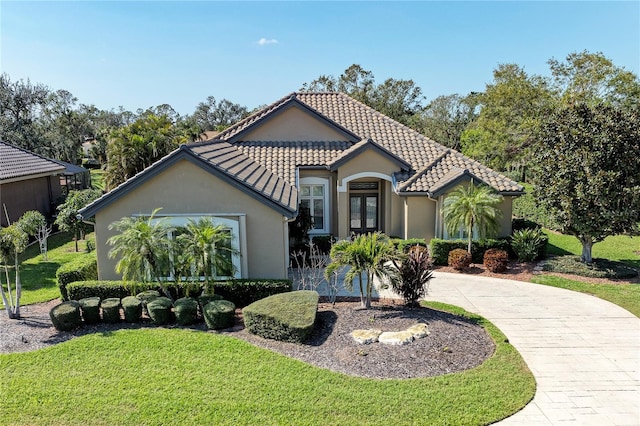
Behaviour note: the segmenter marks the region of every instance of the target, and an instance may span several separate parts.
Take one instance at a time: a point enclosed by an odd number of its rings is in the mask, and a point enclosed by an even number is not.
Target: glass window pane
[[[351,197],[350,202],[350,224],[351,228],[361,228],[361,197]]]
[[[303,196],[309,196],[310,194],[310,186],[308,185],[301,185],[300,188],[300,195]]]
[[[377,228],[377,197],[366,197],[366,228]]]
[[[311,188],[313,188],[313,197],[318,196],[322,197],[324,192],[324,186],[322,185],[315,185]]]
[[[313,204],[314,208],[313,209],[314,229],[324,229],[324,199],[314,199]]]

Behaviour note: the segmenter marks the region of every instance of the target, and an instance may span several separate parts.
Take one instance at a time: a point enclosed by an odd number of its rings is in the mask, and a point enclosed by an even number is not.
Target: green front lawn
[[[228,336],[181,329],[153,329],[125,330],[84,336],[46,349],[28,353],[0,355],[0,381],[3,385],[2,424],[270,424],[324,425],[329,424],[434,424],[488,424],[508,416],[522,408],[534,395],[535,381],[523,360],[498,329],[486,320],[477,317],[497,343],[496,354],[479,367],[465,372],[425,379],[383,380],[356,378],[314,367]]]
[[[59,233],[48,238],[48,260],[43,262],[38,243],[29,246],[20,256],[21,260],[20,273],[22,288],[21,305],[25,305],[49,301],[60,297],[56,279],[56,271],[63,264],[84,253],[86,246],[86,241],[78,241],[80,253],[75,253],[75,244],[72,240],[72,235],[68,233]],[[1,282],[6,286],[6,278],[2,270]],[[14,276],[11,270],[12,290],[14,285]],[[92,239],[94,235],[90,234],[86,239]],[[0,309],[4,307],[0,299]]]
[[[592,254],[594,258],[601,258],[611,260],[619,261],[635,268],[640,268],[640,236],[632,237],[621,235],[607,237],[604,241],[597,243],[593,246]],[[582,251],[582,247],[578,239],[573,236],[556,233],[551,231],[545,230],[549,238],[549,242],[547,248],[549,254],[558,255],[564,255],[569,254],[580,255]]]

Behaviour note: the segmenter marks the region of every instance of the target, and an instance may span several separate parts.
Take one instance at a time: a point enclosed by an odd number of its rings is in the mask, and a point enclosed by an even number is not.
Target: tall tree
[[[502,200],[502,196],[495,193],[488,185],[475,185],[471,183],[466,186],[460,185],[450,192],[444,201],[443,206],[443,219],[448,232],[451,234],[457,233],[460,228],[464,228],[468,236],[468,252],[471,254],[474,227],[476,229],[480,238],[482,238],[493,235],[499,228],[499,219],[503,213],[496,207]]]
[[[638,109],[625,109],[607,104],[591,105],[584,103],[574,103],[562,108],[546,120],[540,131],[534,151],[535,172],[533,181],[538,199],[560,226],[560,232],[576,236],[582,245],[582,260],[587,263],[592,262],[592,245],[611,235],[637,232],[640,221],[640,119]]]
[[[456,94],[439,96],[429,103],[416,118],[417,122],[413,128],[419,128],[420,132],[440,143],[450,148],[457,150],[461,149],[460,142],[462,134],[467,127],[477,119],[478,115],[478,94],[472,93],[466,96]]]
[[[75,190],[70,191],[63,203],[57,207],[58,213],[55,223],[61,230],[74,233],[75,251],[79,252],[78,244],[78,240],[84,238],[84,233],[88,230],[88,225],[78,218],[78,211],[102,195],[102,191],[91,189],[88,189],[79,191]]]
[[[212,96],[208,96],[205,101],[199,103],[191,117],[200,134],[206,131],[211,131],[215,130],[220,131],[239,121],[249,115],[249,113],[246,107],[225,99],[218,101]]]

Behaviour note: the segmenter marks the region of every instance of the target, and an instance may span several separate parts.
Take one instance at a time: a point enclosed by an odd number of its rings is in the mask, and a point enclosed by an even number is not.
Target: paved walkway
[[[500,328],[521,354],[536,378],[537,390],[534,399],[521,411],[499,423],[503,425],[640,425],[640,319],[614,304],[588,295],[552,287],[516,281],[436,272],[431,282],[429,299],[457,305],[487,318]]]

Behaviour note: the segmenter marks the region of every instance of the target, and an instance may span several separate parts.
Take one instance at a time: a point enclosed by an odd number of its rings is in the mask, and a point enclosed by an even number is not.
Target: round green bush
[[[137,322],[140,320],[142,312],[142,303],[137,297],[133,296],[128,296],[123,298],[121,302],[123,308],[125,321],[130,323]]]
[[[101,301],[100,297],[87,297],[89,298],[84,298],[79,301],[83,319],[86,324],[97,324],[100,320],[100,303]]]
[[[215,300],[205,304],[203,311],[203,315],[208,328],[211,329],[220,329],[229,328],[234,325],[235,306],[232,302],[224,300]]]
[[[80,308],[80,304],[76,301],[68,301],[60,304],[51,309],[49,314],[54,327],[59,331],[69,331],[79,327],[82,323]]]
[[[174,311],[177,323],[184,326],[193,324],[198,321],[198,303],[196,299],[188,297],[178,299],[174,303]]]
[[[102,310],[102,317],[104,322],[109,323],[115,323],[120,322],[121,318],[120,311],[120,299],[116,298],[108,298],[103,300],[101,304]]]
[[[166,297],[158,297],[148,302],[147,307],[148,312],[149,316],[155,324],[159,325],[163,325],[171,323],[173,319],[173,314],[171,310],[172,306],[172,300]]]
[[[159,297],[160,297],[160,293],[158,291],[154,290],[147,290],[137,294],[136,297],[141,301],[142,307],[144,313],[147,314],[147,304],[151,301]]]
[[[210,302],[216,300],[223,300],[223,296],[216,294],[204,294],[200,296],[197,298],[199,305],[201,314],[204,310],[204,306],[205,306]]]

